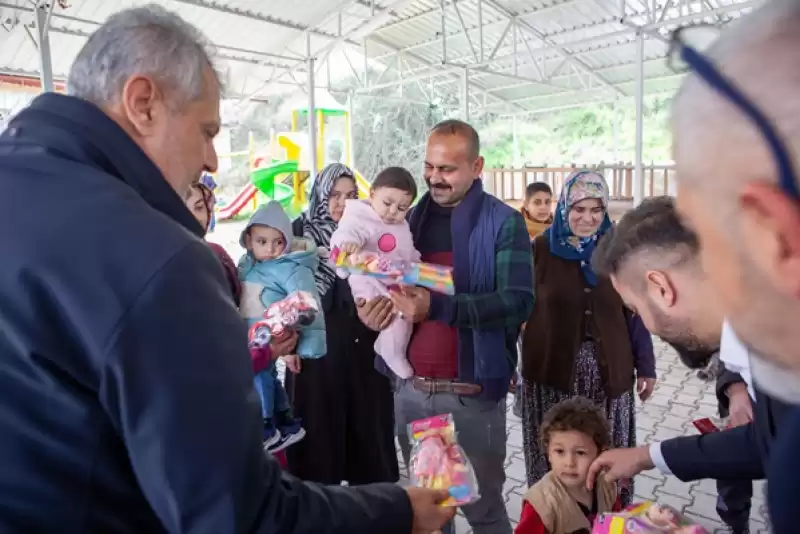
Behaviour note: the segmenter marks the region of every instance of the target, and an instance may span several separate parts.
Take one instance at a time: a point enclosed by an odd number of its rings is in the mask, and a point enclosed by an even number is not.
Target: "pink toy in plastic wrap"
[[[422,262],[406,262],[398,260],[390,260],[377,254],[369,252],[361,252],[351,255],[338,248],[334,248],[331,252],[330,259],[338,270],[351,274],[356,274],[370,276],[381,281],[387,286],[403,284],[419,286],[445,294],[451,295],[455,293],[451,267]]]
[[[631,505],[622,512],[601,514],[596,518],[591,534],[708,534],[707,530],[702,526],[689,522],[678,512],[671,507],[647,501],[643,503]]]
[[[262,319],[252,325],[249,332],[249,339],[251,346],[259,347],[268,344],[273,337],[280,338],[288,329],[310,325],[315,319],[319,309],[315,299],[310,293],[303,291],[297,291],[267,307]]]
[[[476,478],[471,465],[457,442],[454,422],[451,413],[413,421],[407,426],[412,443],[410,467],[412,484],[418,487],[449,490],[450,497],[441,506],[459,506],[477,501],[480,497]]]

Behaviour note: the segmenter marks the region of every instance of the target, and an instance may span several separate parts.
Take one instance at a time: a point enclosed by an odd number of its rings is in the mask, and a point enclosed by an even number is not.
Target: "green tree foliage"
[[[635,110],[633,105],[621,105],[602,104],[581,108],[577,108],[523,118],[517,118],[517,138],[519,157],[515,163],[512,119],[504,118],[488,121],[480,128],[484,148],[483,153],[489,168],[510,168],[516,164],[534,166],[557,166],[569,163],[584,164],[595,164],[600,162],[631,161],[635,158]],[[668,128],[669,99],[654,99],[647,101],[644,112],[644,160],[662,163],[670,161],[670,140]]]
[[[391,166],[402,166],[408,169],[420,180],[427,134],[431,127],[444,118],[442,110],[435,106],[400,103],[394,101],[371,98],[356,98],[354,105],[354,114],[353,129],[355,166],[369,181],[382,169]]]

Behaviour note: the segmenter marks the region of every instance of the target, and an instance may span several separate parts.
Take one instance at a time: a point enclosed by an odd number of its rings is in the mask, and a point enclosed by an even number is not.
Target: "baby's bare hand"
[[[347,254],[355,254],[359,252],[361,248],[360,244],[354,243],[343,243],[340,248]]]

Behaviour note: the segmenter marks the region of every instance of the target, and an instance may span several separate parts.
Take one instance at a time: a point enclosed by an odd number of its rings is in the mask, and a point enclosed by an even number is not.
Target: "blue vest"
[[[462,202],[452,211],[451,224],[455,294],[488,293],[495,291],[495,245],[501,228],[508,218],[517,212],[495,197],[484,192],[481,179],[476,179]],[[518,328],[478,329],[458,328],[458,365],[460,381],[479,384],[483,387],[482,397],[493,400],[499,400],[507,394],[510,380],[516,366],[515,339],[519,332]],[[409,215],[409,224],[416,241],[424,227],[430,196],[426,193]]]

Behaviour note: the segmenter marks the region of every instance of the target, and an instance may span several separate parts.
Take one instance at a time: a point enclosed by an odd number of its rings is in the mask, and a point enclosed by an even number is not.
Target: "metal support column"
[[[49,19],[50,9],[45,5],[35,8],[35,23],[37,42],[39,54],[41,87],[43,91],[50,92],[54,91],[54,87],[52,67],[51,52],[49,37]]]
[[[461,104],[461,112],[462,118],[465,122],[469,122],[470,118],[469,107],[469,68],[464,68],[462,72]]]
[[[346,121],[345,156],[346,165],[352,168],[354,165],[354,157],[352,144],[353,136],[353,128],[354,104],[355,95],[353,91],[351,91],[348,96]]]
[[[642,201],[644,197],[644,192],[643,151],[643,123],[644,101],[644,33],[638,30],[636,45],[636,71],[635,94],[636,119],[635,140],[635,164],[632,188],[633,204],[634,207],[638,206]]]
[[[518,132],[517,123],[517,115],[512,115],[512,133],[513,155],[513,164],[514,168],[521,168],[521,156],[519,148]]]
[[[445,4],[445,0],[441,0],[440,4],[441,32],[441,46],[442,64],[446,63],[448,59],[447,54],[446,17]]]
[[[310,57],[307,61],[308,65],[307,70],[307,81],[308,103],[307,124],[309,144],[308,147],[309,153],[308,155],[310,163],[310,179],[314,182],[316,178],[319,161],[317,153],[316,115],[315,94],[315,77],[314,73],[315,59]]]
[[[619,161],[618,156],[618,121],[619,115],[617,105],[618,100],[616,97],[612,103],[612,163],[616,165]]]
[[[480,51],[479,56],[480,63],[484,62],[484,46],[483,23],[483,11],[482,0],[478,0],[477,5],[478,28],[479,34],[479,47]]]

